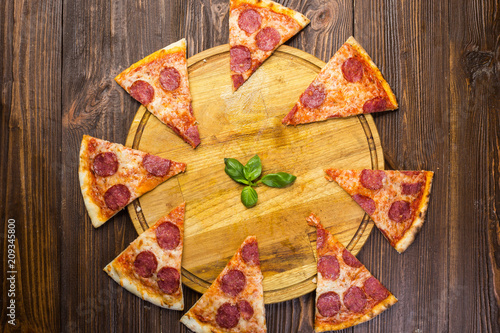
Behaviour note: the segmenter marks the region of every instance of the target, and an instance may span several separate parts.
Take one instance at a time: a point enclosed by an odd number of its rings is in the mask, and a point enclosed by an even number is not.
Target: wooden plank
[[[376,330],[387,332],[418,331],[448,331],[448,267],[445,263],[448,256],[449,211],[444,199],[449,196],[449,171],[447,163],[449,152],[449,115],[443,111],[449,100],[446,76],[437,73],[449,73],[449,66],[445,60],[448,56],[448,8],[445,2],[398,2],[381,0],[370,2],[357,1],[355,7],[355,36],[370,54],[395,92],[399,102],[399,110],[391,113],[379,114],[374,117],[385,150],[394,162],[394,167],[405,170],[420,169],[431,170],[435,172],[430,204],[425,224],[414,242],[404,254],[400,255],[393,251],[380,233],[374,232],[360,255],[360,259],[399,299],[398,304],[365,325],[358,328],[361,332]]]
[[[495,178],[498,174],[498,164],[494,164],[493,153],[498,157],[498,143],[490,153],[491,160],[488,160],[488,138],[493,148],[498,137],[499,87],[500,47],[498,43],[499,30],[498,3],[479,1],[464,1],[456,4],[449,21],[450,33],[450,134],[452,142],[450,153],[450,191],[449,195],[450,209],[450,250],[449,262],[450,268],[449,287],[450,293],[448,301],[449,311],[449,331],[469,331],[496,332],[500,331],[498,307],[490,283],[492,279],[488,251],[486,244],[488,236],[488,221],[494,213],[499,201],[487,200],[490,191],[498,187],[498,177],[495,184]],[[488,180],[493,181],[492,189],[488,190],[488,181],[486,175],[491,175]],[[464,313],[459,318],[454,315],[458,312]]]
[[[1,91],[1,110],[2,118],[0,144],[2,152],[0,156],[2,189],[0,193],[2,230],[0,242],[3,278],[15,276],[15,297],[10,297],[10,283],[3,283],[1,326],[2,331],[59,331],[59,302],[60,290],[58,282],[60,269],[58,255],[59,249],[58,224],[53,221],[60,221],[59,193],[60,183],[60,112],[61,48],[60,37],[61,1],[42,2],[20,1],[1,1],[0,40],[2,44]],[[15,220],[15,267],[11,267],[7,259],[8,218]],[[7,305],[11,298],[15,300],[16,327],[7,323]]]

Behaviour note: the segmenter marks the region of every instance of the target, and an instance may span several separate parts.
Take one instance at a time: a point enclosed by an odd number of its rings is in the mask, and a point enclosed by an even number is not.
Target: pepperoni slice
[[[240,313],[236,305],[231,305],[230,303],[226,302],[219,307],[217,311],[216,318],[217,323],[220,327],[228,329],[236,327],[239,321],[240,317]]]
[[[233,74],[231,77],[231,78],[233,82],[233,86],[235,90],[239,88],[244,82],[244,79],[242,75],[240,74]]]
[[[157,242],[160,247],[166,250],[173,250],[179,245],[180,241],[180,231],[178,227],[174,224],[170,222],[163,222],[155,230]]]
[[[265,27],[257,34],[255,38],[257,46],[260,50],[265,51],[271,51],[278,45],[281,40],[281,36],[279,32],[274,28],[270,27]]]
[[[249,50],[246,46],[237,45],[230,48],[230,67],[231,71],[238,73],[242,73],[250,69],[252,63],[251,54]]]
[[[200,139],[198,128],[196,125],[190,127],[186,130],[185,135],[189,142],[193,147],[195,147],[200,144],[201,140]]]
[[[231,296],[235,296],[239,294],[244,288],[246,284],[246,277],[241,271],[236,269],[229,270],[222,278],[220,285],[222,291]]]
[[[254,313],[254,310],[252,306],[248,301],[244,300],[240,300],[237,305],[240,312],[244,320],[250,320],[252,317]]]
[[[161,177],[165,176],[168,172],[170,168],[171,162],[170,160],[161,158],[161,157],[154,155],[148,154],[142,159],[142,164],[146,170],[150,173],[155,176]]]
[[[370,277],[364,282],[364,286],[363,287],[366,294],[372,298],[377,301],[381,301],[385,299],[389,296],[389,292],[388,291],[376,278],[372,277]]]
[[[326,241],[327,237],[327,233],[325,229],[320,228],[318,229],[317,230],[317,249],[318,249],[322,248]]]
[[[145,105],[149,104],[152,100],[154,96],[154,89],[150,84],[146,82],[141,80],[136,80],[129,89],[129,92],[132,97],[138,101],[143,105]]]
[[[369,198],[369,197],[358,194],[356,194],[351,197],[361,206],[361,208],[367,213],[370,215],[373,214],[376,209],[376,205],[373,199]]]
[[[251,34],[258,30],[260,27],[262,19],[261,15],[256,11],[252,9],[246,9],[239,15],[238,20],[238,25],[241,29],[250,34]]]
[[[105,177],[114,175],[117,172],[119,164],[116,154],[112,152],[106,152],[98,154],[94,159],[93,162],[93,169],[94,173],[98,176]]]
[[[106,191],[104,195],[104,200],[108,208],[112,210],[117,210],[122,208],[126,206],[130,200],[131,194],[127,186],[122,184],[118,184],[113,186]]]
[[[179,288],[180,284],[180,275],[176,268],[170,267],[162,267],[157,274],[157,284],[161,291],[167,294],[172,294],[176,292]]]
[[[331,317],[335,315],[339,312],[341,307],[341,303],[339,295],[332,291],[325,293],[321,294],[318,298],[316,306],[321,316],[326,317]]]
[[[345,61],[344,62],[341,67],[342,72],[345,79],[348,81],[353,83],[361,80],[363,76],[363,67],[364,67],[362,62],[355,58],[351,57]]]
[[[405,174],[403,175],[412,176],[416,176],[420,174],[420,172],[418,171],[401,171],[401,173]]]
[[[420,192],[423,183],[419,182],[415,183],[402,183],[402,194],[405,195],[412,195]]]
[[[316,86],[311,84],[300,97],[300,100],[303,105],[310,108],[316,108],[320,106],[323,102],[326,96],[323,86],[321,84]]]
[[[260,265],[258,247],[257,242],[252,242],[243,246],[241,253],[243,259],[247,264],[252,265]]]
[[[335,281],[339,277],[340,271],[340,266],[338,261],[335,256],[326,255],[321,257],[320,258],[318,262],[318,272],[320,272],[321,273],[323,278]]]
[[[344,249],[342,256],[343,259],[346,264],[352,267],[357,268],[361,267],[362,265],[362,263],[353,255],[346,249]]]
[[[391,206],[389,210],[388,215],[390,219],[396,222],[403,222],[409,219],[411,215],[411,211],[409,202],[405,201],[395,201]]]
[[[375,190],[377,190],[383,187],[383,181],[386,177],[386,175],[384,171],[380,170],[377,170],[363,169],[360,176],[360,181],[363,186],[368,189]]]
[[[156,270],[158,264],[156,256],[150,251],[141,251],[136,257],[134,261],[134,269],[137,274],[142,277],[146,278],[151,277]]]
[[[363,311],[366,305],[367,301],[366,295],[362,289],[356,286],[351,286],[344,295],[344,304],[350,311],[354,312],[359,313]]]
[[[173,67],[165,67],[160,73],[159,80],[161,87],[167,91],[172,91],[178,88],[180,84],[181,76],[177,69]]]
[[[381,97],[376,97],[374,98],[369,100],[364,103],[363,108],[363,112],[366,113],[372,113],[376,112],[385,111],[387,108],[387,102],[385,98]]]

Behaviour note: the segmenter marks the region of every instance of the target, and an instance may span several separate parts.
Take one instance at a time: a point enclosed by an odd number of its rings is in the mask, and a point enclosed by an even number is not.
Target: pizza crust
[[[268,0],[231,0],[230,9],[244,4],[248,4],[256,6],[262,8],[267,8],[279,14],[282,14],[292,18],[303,28],[310,23],[310,20],[302,14],[296,11],[289,8],[285,7],[278,3]]]
[[[400,253],[404,252],[413,241],[420,230],[423,226],[428,206],[433,177],[434,173],[430,171],[426,171],[426,182],[424,190],[420,204],[418,209],[415,214],[415,218],[412,224],[409,229],[405,232],[404,236],[394,245],[394,248]]]
[[[398,108],[397,100],[392,90],[387,82],[382,75],[379,69],[372,60],[371,58],[361,45],[351,36],[346,42],[348,44],[354,48],[366,61],[372,70],[377,79],[379,80],[383,88],[387,94],[389,99],[393,106],[393,107],[387,110],[393,110]]]
[[[188,313],[186,313],[180,320],[181,324],[182,323],[188,328],[193,331],[197,333],[214,333],[223,332],[219,330],[215,330],[215,328],[208,325],[200,322],[195,318]]]

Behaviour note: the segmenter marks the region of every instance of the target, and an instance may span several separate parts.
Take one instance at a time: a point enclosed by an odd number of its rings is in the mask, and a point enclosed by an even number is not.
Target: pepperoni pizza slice
[[[166,159],[144,152],[126,147],[120,144],[114,143],[84,135],[80,151],[79,177],[82,194],[90,218],[94,227],[99,227],[114,215],[134,200],[170,178],[185,170],[186,164]]]
[[[255,236],[249,236],[244,241],[236,253],[213,283],[191,309],[179,320],[190,329],[196,333],[213,332],[246,332],[259,333],[267,332],[265,320],[265,312],[262,281],[263,277],[261,272],[257,240]]]
[[[372,170],[368,169],[360,170],[350,170],[326,169],[326,178],[330,181],[335,180],[370,216],[378,228],[384,235],[393,247],[400,253],[404,252],[413,241],[423,224],[428,205],[433,176],[433,171],[406,171]]]
[[[186,56],[186,39],[181,40],[166,47],[150,55],[134,64],[115,77],[115,81],[127,91],[131,96],[142,104],[162,122],[168,126],[194,148],[200,143],[199,133],[191,104],[192,99],[189,86]]]
[[[161,307],[177,310],[183,310],[184,306],[183,295],[181,283],[181,263],[183,248],[185,202],[161,218],[152,226],[136,238],[123,252],[103,269],[107,274],[128,291],[143,299]]]
[[[396,298],[369,272],[367,268],[336,239],[333,235],[323,228],[319,219],[315,214],[311,214],[306,220],[312,226],[317,227],[317,268],[318,272],[317,277],[315,327],[316,332],[344,329],[372,319],[397,302]]]
[[[286,125],[294,125],[321,121],[331,118],[346,117],[366,113],[370,113],[397,109],[398,105],[395,97],[390,87],[368,54],[354,38],[350,37],[334,55],[300,97],[292,109],[281,122]]]
[[[233,84],[233,90],[236,91],[274,51],[277,48],[297,33],[307,25],[310,21],[305,16],[297,12],[272,1],[266,0],[230,0],[229,26],[230,42],[230,64],[231,76]]]

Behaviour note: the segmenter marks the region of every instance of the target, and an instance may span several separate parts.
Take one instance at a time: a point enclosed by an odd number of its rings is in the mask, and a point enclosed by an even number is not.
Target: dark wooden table
[[[3,331],[63,332],[187,332],[179,322],[182,313],[164,310],[143,301],[122,289],[103,272],[102,268],[133,240],[137,235],[125,210],[98,230],[93,229],[86,213],[77,179],[78,151],[82,135],[87,134],[123,143],[138,106],[113,80],[114,76],[129,65],[156,50],[183,37],[187,38],[189,56],[218,45],[228,43],[228,0],[157,1],[147,0],[136,1],[0,0],[1,115],[0,132],[0,175],[2,286],[1,327]],[[500,332],[498,297],[495,286],[500,286],[500,151],[500,74],[500,3],[492,0],[395,1],[381,0],[371,1],[279,0],[283,4],[301,12],[311,19],[311,24],[287,43],[327,61],[350,35],[355,36],[379,66],[398,97],[400,110],[374,116],[389,163],[401,169],[423,169],[435,171],[435,179],[426,223],[413,245],[403,255],[398,255],[375,229],[359,255],[360,260],[399,298],[399,303],[375,319],[346,331],[361,332]],[[268,332],[312,332],[314,292],[293,300],[266,306]],[[8,252],[9,218],[14,220],[16,241],[15,285],[16,327],[8,324],[9,281]],[[186,309],[194,303],[201,295],[185,287]]]

